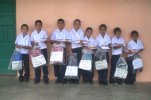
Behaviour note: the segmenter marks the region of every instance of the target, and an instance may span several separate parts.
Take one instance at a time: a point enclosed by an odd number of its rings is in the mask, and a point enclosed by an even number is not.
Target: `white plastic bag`
[[[121,56],[117,62],[116,67],[116,69],[114,75],[115,78],[124,79],[127,77],[128,70],[128,66],[124,58],[122,57]]]
[[[66,63],[68,63],[66,67],[65,75],[65,79],[66,78],[72,79],[70,78],[74,79],[78,79],[78,64],[77,55],[78,54],[75,53],[71,54],[68,58],[68,62]]]
[[[21,70],[22,68],[22,56],[20,52],[18,51],[16,50],[18,49],[15,49],[11,57],[8,69],[15,70]]]
[[[133,57],[132,66],[133,64],[133,70],[138,70],[143,68],[143,60],[142,60],[140,55],[139,54],[135,54]]]
[[[62,47],[53,47],[51,51],[50,62],[50,64],[62,64],[66,63],[64,61],[66,60],[62,58],[64,58],[64,48]]]
[[[83,53],[82,58],[80,61],[79,66],[79,68],[84,70],[91,71],[92,67],[92,51],[89,49],[83,49]]]
[[[40,67],[44,65],[46,65],[46,60],[44,56],[41,52],[41,50],[35,47],[34,46],[30,53],[31,61],[32,63],[34,68],[36,68]]]
[[[99,48],[96,52],[95,55],[95,64],[96,70],[103,70],[108,68],[108,64],[106,58],[106,51],[103,50]]]

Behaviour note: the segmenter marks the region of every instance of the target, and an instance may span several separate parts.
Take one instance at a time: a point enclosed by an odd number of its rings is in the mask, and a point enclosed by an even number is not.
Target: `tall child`
[[[52,33],[51,40],[53,44],[53,47],[60,46],[64,48],[64,59],[66,59],[66,42],[61,42],[61,40],[67,40],[68,38],[68,32],[65,28],[65,21],[62,19],[58,19],[57,23],[58,29],[57,29]],[[60,83],[66,83],[65,79],[64,78],[65,73],[66,65],[56,65],[55,63],[54,68],[54,73],[56,77],[57,78],[55,83],[57,84]]]
[[[112,39],[112,45],[111,43],[112,48],[112,52],[111,63],[110,78],[110,83],[114,83],[117,82],[118,84],[122,84],[122,80],[120,79],[118,79],[114,78],[114,75],[116,68],[117,61],[119,60],[120,56],[122,56],[124,52],[123,53],[124,49],[124,48],[126,44],[125,45],[125,41],[121,36],[121,29],[119,27],[115,27],[117,28],[114,28],[113,33],[114,31],[114,35]]]
[[[30,34],[29,36],[28,31],[29,29],[27,24],[22,24],[21,29],[21,34],[17,35],[17,37],[15,43],[16,47],[22,55],[23,64],[23,68],[19,71],[20,76],[19,77],[19,82],[24,82],[22,81],[28,82],[29,80],[30,73],[29,62],[29,51],[31,48],[31,43]],[[23,77],[23,72],[25,69],[25,73]]]
[[[35,23],[35,30],[32,32],[31,37],[32,44],[34,47],[34,45],[38,47],[42,52],[42,53],[44,56],[47,62],[47,47],[46,42],[48,38],[48,36],[45,30],[43,29],[42,28],[42,21],[40,20],[36,20]],[[49,82],[48,73],[49,75],[48,70],[48,69],[47,65],[43,65],[45,66],[42,66],[43,76],[43,80],[44,84],[48,84]],[[40,82],[41,74],[41,67],[37,68],[35,70],[35,75],[34,84],[38,84]]]
[[[127,50],[128,48],[128,56],[127,60],[128,68],[128,74],[126,80],[125,79],[126,84],[134,85],[136,80],[136,72],[134,72],[133,65],[132,66],[133,56],[136,54],[140,54],[144,49],[144,47],[142,41],[137,37],[139,37],[139,33],[136,31],[132,31],[131,34],[131,39],[128,43]]]
[[[83,43],[84,33],[80,27],[81,27],[81,21],[79,19],[75,19],[73,23],[73,28],[70,30],[69,35],[71,42],[72,40],[71,45],[70,52],[73,53],[77,53],[78,63],[78,65],[81,59],[81,54]],[[79,69],[78,73],[79,77],[80,80],[81,73],[81,70]],[[79,83],[79,80],[74,80],[73,79],[73,83]]]
[[[99,27],[100,34],[96,37],[97,46],[102,48],[105,47],[110,48],[111,46],[111,41],[110,36],[106,33],[107,29],[107,26],[105,24],[101,24]],[[98,77],[99,79],[98,78],[99,81],[100,86],[101,84],[104,85],[108,85],[107,77],[108,75],[108,69],[101,69],[103,70],[98,70]],[[106,50],[106,59],[109,65],[109,50]]]

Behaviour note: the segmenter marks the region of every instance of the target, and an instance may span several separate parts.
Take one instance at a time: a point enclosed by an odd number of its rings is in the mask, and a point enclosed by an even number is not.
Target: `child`
[[[107,26],[105,24],[101,24],[99,28],[100,32],[100,35],[97,36],[96,39],[97,46],[103,48],[101,49],[105,48],[108,48],[109,49],[111,45],[111,41],[110,36],[106,33],[107,29]],[[108,69],[104,69],[102,70],[98,70],[99,82],[100,86],[102,83],[104,85],[108,85],[107,77],[108,73]],[[109,50],[106,50],[106,59],[109,64]]]
[[[46,42],[48,38],[48,36],[46,32],[42,29],[42,21],[40,20],[36,20],[35,23],[35,30],[32,32],[31,37],[32,44],[33,46],[36,45],[42,52],[47,62],[47,47]],[[49,84],[49,80],[48,76],[49,72],[48,74],[48,69],[47,65],[43,66],[42,65],[43,76],[44,74],[43,79],[44,84]],[[41,67],[37,68],[35,70],[35,75],[34,84],[38,84],[40,82],[41,72]]]
[[[119,27],[115,27],[117,28],[114,28],[114,37],[112,39],[112,52],[111,63],[110,78],[110,82],[111,84],[117,82],[118,84],[122,84],[122,80],[120,79],[116,79],[114,77],[113,79],[114,75],[116,68],[116,64],[120,57],[121,55],[122,57],[125,45],[125,41],[121,36],[121,29]]]
[[[93,70],[89,71],[82,70],[83,77],[83,81],[84,83],[88,83],[93,84],[94,69],[94,66],[93,55],[94,57],[93,53],[95,52],[96,48],[96,42],[94,38],[92,37],[93,31],[94,30],[90,27],[87,27],[86,30],[85,36],[83,41],[87,42],[88,43],[84,44],[84,48],[87,49],[91,49],[92,53],[93,51],[92,56],[92,69]]]
[[[137,31],[132,31],[131,34],[131,39],[128,43],[127,50],[128,48],[128,53],[127,51],[128,55],[127,61],[128,67],[128,73],[127,77],[125,81],[126,84],[134,85],[136,80],[136,72],[134,72],[132,63],[132,59],[135,53],[136,54],[140,54],[144,49],[144,47],[142,41],[138,39],[139,35]]]
[[[19,74],[20,74],[19,78],[19,82],[24,82],[22,81],[28,82],[29,80],[30,73],[29,64],[29,51],[31,48],[31,44],[30,35],[28,33],[28,29],[29,31],[28,26],[27,24],[22,24],[21,29],[21,31],[22,33],[18,35],[17,36],[15,43],[17,49],[18,47],[19,52],[22,54],[23,66],[22,70],[19,70]],[[23,74],[23,70],[25,70],[25,73],[23,77]]]
[[[71,52],[76,53],[77,53],[78,63],[78,65],[81,59],[81,52],[83,43],[84,33],[80,27],[81,27],[81,21],[79,19],[75,19],[73,23],[73,28],[70,30],[69,35],[70,39],[72,42],[70,48],[70,53],[73,53]],[[79,78],[80,79],[81,74],[81,70],[79,68],[78,72]],[[79,80],[73,80],[71,81],[74,83],[79,83]]]
[[[65,23],[63,19],[58,19],[57,23],[58,29],[57,29],[52,33],[51,40],[53,44],[53,46],[60,46],[64,48],[64,59],[66,59],[66,42],[62,42],[58,40],[67,40],[68,38],[68,31],[63,27],[65,27]],[[54,68],[54,73],[57,78],[55,83],[57,84],[62,82],[63,84],[67,82],[65,81],[64,77],[66,66],[64,65],[56,65],[55,63]]]

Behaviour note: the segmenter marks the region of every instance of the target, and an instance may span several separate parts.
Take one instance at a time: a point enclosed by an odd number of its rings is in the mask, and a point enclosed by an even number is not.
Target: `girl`
[[[96,42],[94,38],[92,36],[93,33],[93,29],[91,27],[87,27],[86,30],[85,36],[83,41],[87,42],[88,43],[84,44],[84,48],[87,49],[92,49],[90,50],[94,53],[96,50]],[[93,70],[89,71],[82,70],[83,77],[83,81],[84,83],[88,83],[93,84],[94,69],[94,64],[93,57],[94,59],[93,55],[94,56],[92,53],[92,69]]]
[[[120,84],[122,84],[122,80],[120,79],[115,79],[114,77],[113,79],[116,68],[116,64],[118,60],[120,57],[121,55],[122,57],[125,45],[125,41],[121,36],[121,29],[119,27],[115,27],[117,28],[114,28],[113,32],[114,30],[114,37],[112,39],[112,52],[111,63],[110,78],[110,82],[111,84],[116,82]]]
[[[81,59],[81,52],[83,43],[84,33],[80,27],[81,27],[81,21],[79,19],[75,19],[73,23],[73,28],[70,30],[69,35],[71,41],[72,41],[70,45],[70,53],[73,53],[71,52],[76,53],[77,53],[78,63],[78,65]],[[81,73],[81,70],[79,69],[78,73],[79,77],[80,80]],[[79,80],[73,80],[71,81],[74,83],[79,83]]]
[[[27,24],[22,24],[21,29],[21,31],[22,33],[18,35],[17,36],[15,43],[16,47],[22,55],[23,65],[23,66],[22,70],[19,70],[19,74],[20,74],[19,78],[19,82],[24,82],[22,81],[28,82],[29,80],[30,73],[29,64],[29,51],[31,48],[31,42],[30,35],[28,33],[28,29],[29,31],[28,26]],[[25,73],[23,77],[23,74],[23,70],[25,70]]]
[[[127,50],[128,48],[128,53],[127,51],[128,55],[127,59],[128,69],[128,73],[127,77],[125,81],[126,84],[134,85],[136,80],[136,72],[134,72],[132,62],[133,60],[132,59],[135,54],[140,54],[144,49],[144,47],[142,41],[138,39],[139,35],[137,31],[132,31],[131,34],[131,39],[128,43]]]
[[[40,49],[41,49],[42,52],[47,62],[47,47],[46,42],[48,38],[48,36],[46,32],[42,29],[42,21],[40,20],[36,20],[35,23],[35,30],[32,32],[31,37],[32,44],[33,46],[35,45]],[[48,74],[48,68],[45,64],[45,66],[42,66],[43,76],[44,74],[43,79],[44,84],[49,84],[49,80],[48,76],[49,72]],[[35,75],[34,84],[38,84],[40,82],[41,72],[41,67],[37,68],[35,70]]]
[[[57,23],[58,29],[57,29],[52,33],[51,40],[53,44],[53,46],[60,46],[64,48],[64,52],[65,56],[64,54],[64,59],[66,59],[66,42],[62,42],[58,40],[67,40],[68,38],[68,31],[63,27],[65,27],[65,23],[63,19],[58,19]],[[54,65],[54,73],[57,78],[55,83],[57,84],[59,83],[63,83],[63,84],[67,82],[65,80],[64,77],[66,67],[65,69],[66,66],[64,65]]]
[[[107,29],[107,26],[105,24],[101,24],[99,28],[100,33],[101,34],[97,36],[96,39],[97,46],[103,48],[101,49],[108,48],[109,49],[111,46],[111,41],[110,36],[106,33]],[[99,78],[98,81],[99,79],[99,84],[108,85],[107,77],[108,73],[108,69],[104,69],[102,70],[98,70],[98,74]],[[110,50],[106,50],[106,59],[109,64],[109,51]]]

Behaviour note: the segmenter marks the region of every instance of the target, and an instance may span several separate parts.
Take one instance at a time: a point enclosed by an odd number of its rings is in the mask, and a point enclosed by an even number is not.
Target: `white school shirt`
[[[47,46],[45,42],[47,40],[48,36],[46,32],[46,30],[45,32],[42,28],[41,30],[38,34],[36,30],[32,32],[31,37],[31,41],[38,42],[39,46],[38,44],[39,49],[43,49],[47,48]]]
[[[99,34],[96,38],[96,42],[98,47],[107,46],[110,44],[111,44],[111,38],[110,37],[106,32],[104,38],[102,36],[100,32],[100,36]]]
[[[69,35],[68,37],[69,34],[67,30],[65,29],[64,28],[61,32],[59,31],[61,30],[57,29],[52,33],[51,38],[51,40],[64,40],[69,39]],[[58,45],[61,45],[59,46],[65,47],[65,43],[62,43]],[[53,45],[54,46],[56,46],[55,42]]]
[[[21,34],[17,35],[15,42],[16,45],[25,46],[31,46],[31,39],[29,34],[28,34],[23,37],[23,36],[22,32]],[[28,54],[29,53],[29,49],[19,48],[16,49],[22,54]]]
[[[71,42],[72,47],[71,45],[72,49],[78,48],[83,46],[82,45],[78,43],[75,42],[78,41],[83,40],[84,36],[84,31],[83,33],[82,29],[80,29],[77,31],[73,28],[72,28],[69,33],[69,39],[70,39],[72,43]]]
[[[124,46],[125,47],[126,46],[125,41],[121,36],[119,39],[115,36],[112,38],[112,42],[111,46],[112,44],[112,55],[118,55],[123,53],[123,47],[116,49],[113,48],[115,46],[117,45],[115,44],[120,44]]]
[[[89,47],[93,46],[91,47],[96,47],[96,42],[94,38],[92,37],[88,38],[86,35],[83,40],[89,42],[83,45]]]
[[[128,43],[127,49],[130,50],[138,50],[138,51],[142,49],[144,49],[144,47],[142,41],[138,39],[137,42],[137,44],[134,40],[130,40]],[[135,55],[133,54],[128,54],[128,57]]]

